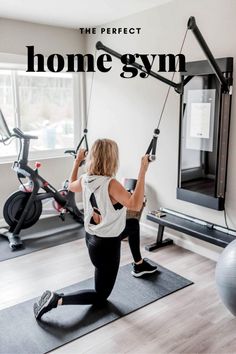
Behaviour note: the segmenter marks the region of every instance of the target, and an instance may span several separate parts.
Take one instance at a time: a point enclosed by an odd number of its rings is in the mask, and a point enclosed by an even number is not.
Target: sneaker
[[[46,291],[45,291],[38,302],[39,303],[34,303],[34,308],[33,306],[34,314],[36,319],[40,319],[42,316],[44,314],[52,309],[57,307],[58,301],[61,298],[62,294],[58,294],[48,290]]]
[[[157,266],[151,265],[148,261],[147,259],[143,259],[143,262],[141,264],[137,264],[133,263],[133,269],[131,273],[134,277],[140,277],[144,275],[144,274],[148,274],[153,273],[157,271]]]

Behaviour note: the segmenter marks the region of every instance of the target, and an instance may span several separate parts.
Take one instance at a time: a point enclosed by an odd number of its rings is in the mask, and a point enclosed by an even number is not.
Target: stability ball
[[[231,313],[236,317],[236,240],[234,240],[225,248],[220,256],[219,260],[216,267],[216,283],[218,292],[221,299],[224,304]]]

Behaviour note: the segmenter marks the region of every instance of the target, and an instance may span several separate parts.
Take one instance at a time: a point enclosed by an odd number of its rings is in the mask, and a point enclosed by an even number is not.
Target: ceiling
[[[1,18],[6,18],[20,20],[37,23],[72,28],[95,26],[105,24],[129,15],[143,11],[163,4],[173,0],[89,0],[85,1],[79,0],[42,0],[38,1],[34,0],[0,0],[0,12]]]

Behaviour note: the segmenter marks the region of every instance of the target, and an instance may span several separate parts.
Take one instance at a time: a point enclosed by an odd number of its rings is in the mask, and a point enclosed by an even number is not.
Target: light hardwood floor
[[[132,353],[139,354],[189,353],[220,354],[236,353],[236,319],[223,307],[216,293],[214,278],[215,262],[175,246],[171,246],[155,252],[150,253],[143,250],[143,256],[148,257],[179,274],[195,282],[195,284],[157,301],[131,314],[68,344],[54,351],[53,354],[99,353],[108,354]],[[58,289],[77,282],[92,276],[93,272],[87,253],[84,240],[80,240],[44,250],[0,263],[1,284],[0,301],[0,309],[4,308],[23,301],[38,296],[46,289]],[[121,264],[129,263],[131,258],[127,242],[122,242],[122,257]],[[149,243],[154,240],[143,234],[142,239],[142,245]]]

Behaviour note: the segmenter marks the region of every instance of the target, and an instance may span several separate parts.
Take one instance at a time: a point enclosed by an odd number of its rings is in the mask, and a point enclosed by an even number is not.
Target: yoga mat
[[[62,221],[58,216],[48,217],[40,220],[32,227],[28,229],[22,230],[21,234],[20,234],[24,244],[24,248],[13,251],[10,249],[8,240],[6,237],[0,236],[0,261],[2,261],[25,255],[37,251],[47,248],[52,247],[69,242],[79,239],[84,237],[85,233],[84,228],[81,224],[77,223],[70,215],[66,215],[65,221]]]
[[[130,263],[120,268],[115,286],[107,304],[99,308],[91,305],[70,305],[60,306],[47,313],[43,316],[41,321],[36,321],[34,317],[32,307],[36,299],[27,301],[0,311],[0,354],[39,354],[46,353],[97,329],[145,306],[159,299],[171,294],[192,284],[192,282],[157,264],[159,272],[147,275],[141,278],[134,278],[130,273],[132,269]],[[60,290],[65,294],[82,289],[89,288],[93,288],[93,278],[91,278]]]

